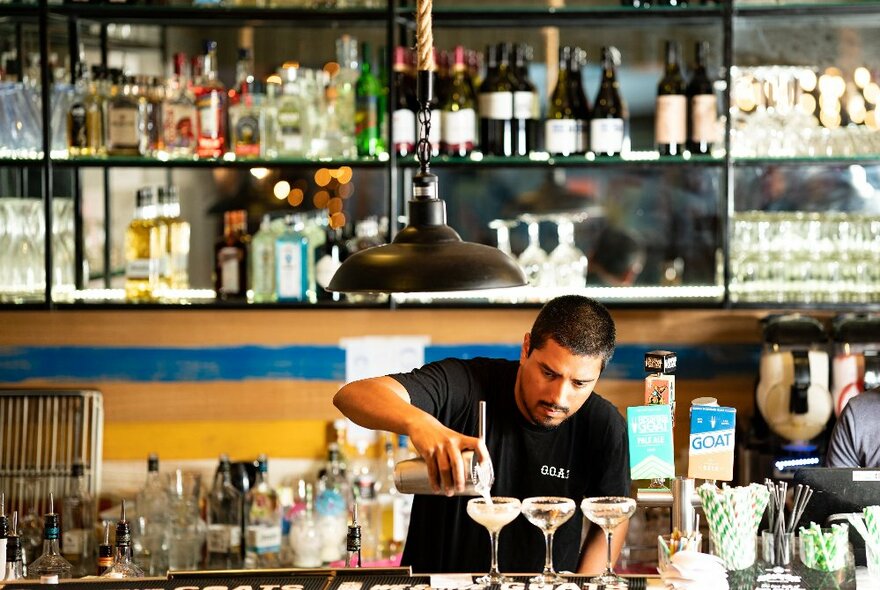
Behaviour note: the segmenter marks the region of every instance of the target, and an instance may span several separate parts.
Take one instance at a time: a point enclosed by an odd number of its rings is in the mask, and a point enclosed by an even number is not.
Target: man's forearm
[[[607,555],[605,536],[601,528],[591,523],[586,523],[590,526],[583,546],[578,567],[578,573],[582,574],[593,575],[599,574],[605,570]],[[612,563],[617,562],[625,540],[628,527],[628,520],[614,529],[612,539]]]
[[[370,429],[387,431],[409,435],[409,427],[414,420],[425,417],[424,412],[411,405],[408,393],[398,382],[388,377],[383,377],[350,383],[341,388],[334,398],[334,405],[347,417],[359,425]]]

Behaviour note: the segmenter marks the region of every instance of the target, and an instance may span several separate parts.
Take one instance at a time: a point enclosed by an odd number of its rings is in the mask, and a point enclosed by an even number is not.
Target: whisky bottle
[[[114,80],[112,93],[107,103],[107,153],[114,156],[142,156],[146,154],[147,148],[147,137],[145,132],[146,118],[146,103],[139,101],[135,93],[136,87],[132,78],[128,77],[121,77]]]
[[[187,71],[187,56],[181,52],[174,55],[174,74],[170,81],[163,112],[164,142],[166,151],[173,157],[190,157],[195,153],[196,139],[197,114],[190,86],[191,81]]]
[[[159,285],[160,245],[157,241],[158,235],[154,232],[156,209],[155,196],[151,187],[144,187],[137,191],[134,217],[125,232],[125,254],[126,258],[125,279],[126,300],[132,302],[149,302],[154,300],[154,291]]]
[[[246,210],[235,210],[224,213],[224,234],[215,247],[215,289],[218,297],[222,299],[242,299],[246,297],[248,273],[248,258],[247,253],[250,237],[247,233],[247,223]]]
[[[222,156],[226,149],[226,130],[227,108],[225,87],[218,78],[216,56],[217,42],[209,40],[205,42],[205,53],[202,59],[202,73],[194,89],[196,106],[198,114],[198,128],[197,155],[201,158],[217,158]]]

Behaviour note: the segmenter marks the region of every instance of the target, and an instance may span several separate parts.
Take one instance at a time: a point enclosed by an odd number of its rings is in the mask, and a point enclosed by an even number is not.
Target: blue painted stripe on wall
[[[117,347],[14,347],[0,349],[0,382],[17,383],[32,379],[91,381],[115,380],[141,382],[206,382],[222,380],[236,381],[248,379],[283,379],[345,381],[345,350],[336,346],[293,345],[284,347],[242,346],[186,348]],[[753,344],[733,344],[696,346],[644,345],[623,344],[617,347],[614,358],[607,368],[604,376],[611,379],[638,380],[643,378],[643,356],[645,351],[662,348],[674,350],[679,354],[679,376],[689,379],[711,379],[734,375],[756,375],[760,348]],[[450,357],[471,358],[479,356],[515,359],[519,357],[520,344],[461,344],[457,345],[431,345],[426,348],[425,355],[428,362]]]

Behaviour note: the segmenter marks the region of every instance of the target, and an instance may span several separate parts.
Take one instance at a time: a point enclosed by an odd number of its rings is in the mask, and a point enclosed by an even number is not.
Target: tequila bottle
[[[122,77],[114,81],[111,97],[107,102],[107,153],[114,156],[142,156],[146,154],[148,144],[146,132],[146,101],[140,101],[136,93],[137,86],[131,77]]]

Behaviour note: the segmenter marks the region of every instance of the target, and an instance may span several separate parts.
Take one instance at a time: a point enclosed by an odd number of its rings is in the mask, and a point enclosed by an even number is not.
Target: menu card
[[[633,406],[627,409],[627,416],[631,477],[635,480],[641,479],[670,478],[675,477],[672,422],[669,407],[665,405]]]
[[[736,408],[710,406],[691,406],[691,421],[688,478],[729,481],[733,479],[733,472]]]

